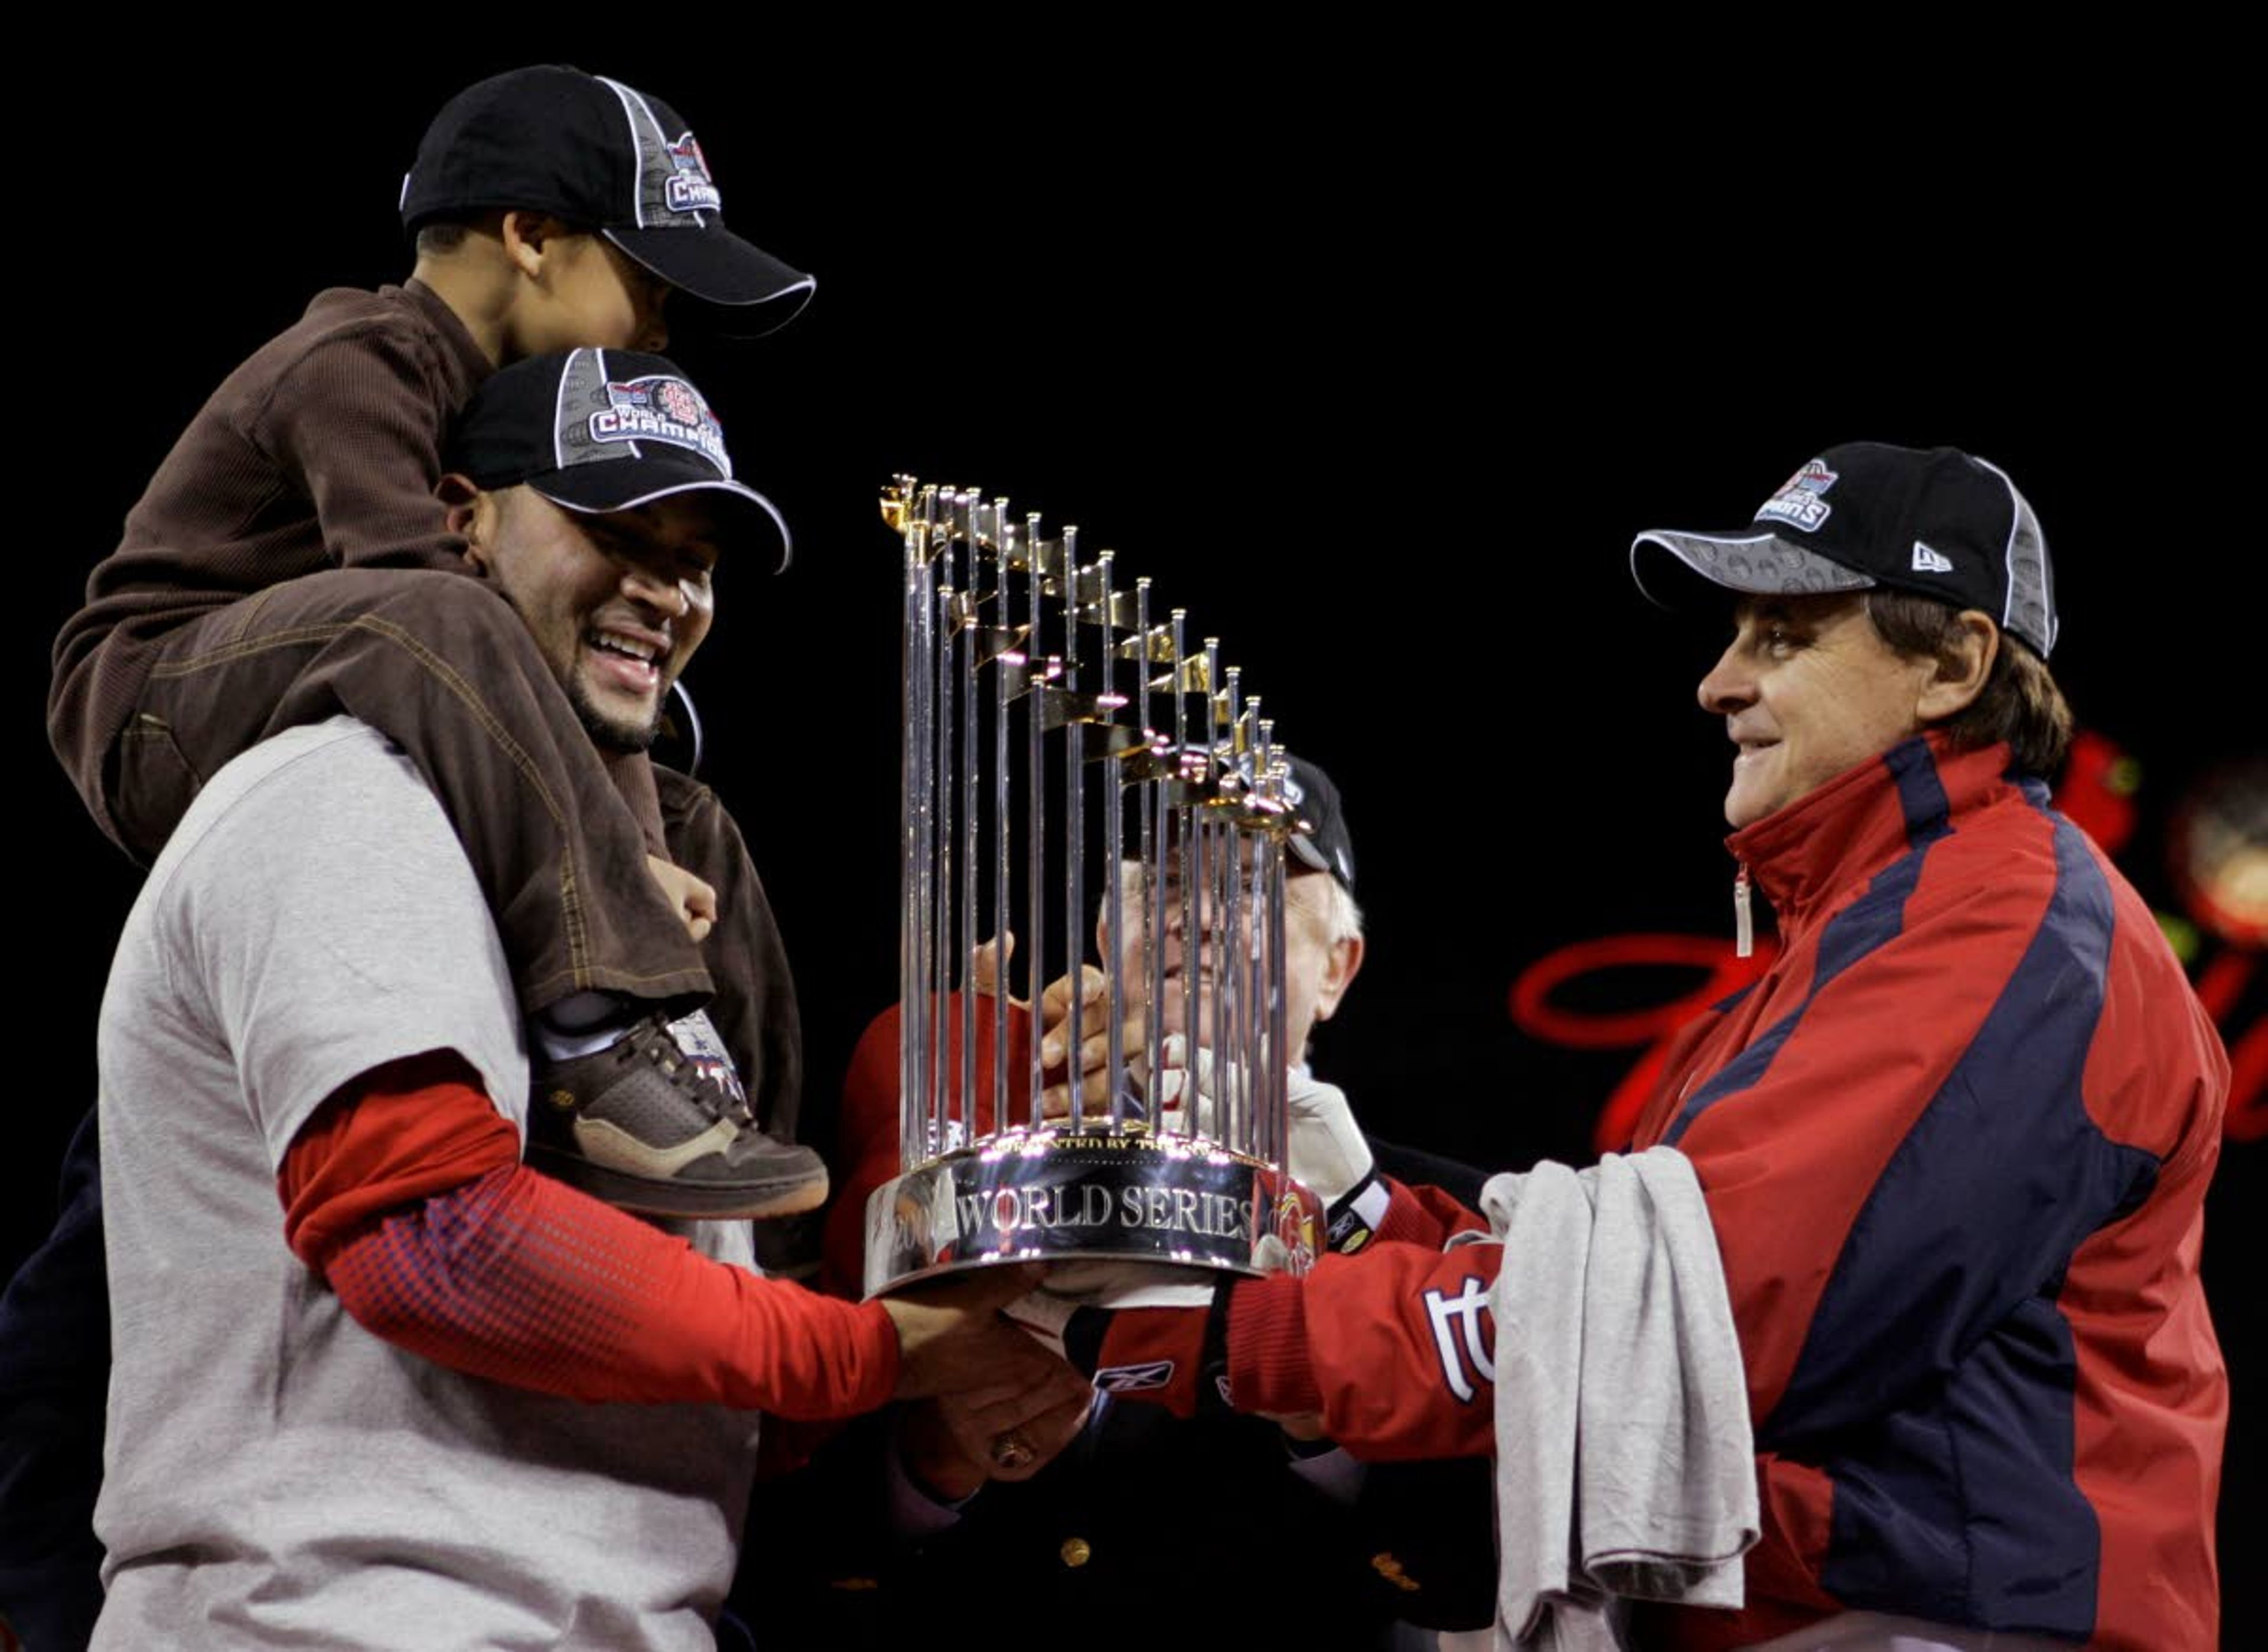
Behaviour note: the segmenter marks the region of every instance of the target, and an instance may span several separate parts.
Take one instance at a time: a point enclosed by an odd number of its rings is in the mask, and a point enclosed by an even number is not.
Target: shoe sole
[[[528,1145],[527,1162],[543,1172],[617,1207],[644,1214],[712,1220],[760,1220],[789,1217],[816,1209],[824,1203],[831,1188],[827,1175],[765,1182],[723,1184],[654,1180],[607,1169],[581,1156],[539,1143]]]

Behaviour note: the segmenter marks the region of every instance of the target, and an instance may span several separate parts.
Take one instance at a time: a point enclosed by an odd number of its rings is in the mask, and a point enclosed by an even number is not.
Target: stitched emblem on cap
[[[605,387],[609,406],[589,415],[587,428],[592,440],[601,443],[652,440],[672,444],[701,454],[728,477],[731,472],[720,425],[696,389],[682,379],[663,375],[652,375],[626,381],[609,380]]]
[[[688,130],[665,148],[672,170],[665,186],[665,204],[674,212],[721,211],[721,194],[711,176],[699,146]]]
[[[1822,497],[1837,482],[1839,476],[1827,468],[1822,460],[1815,458],[1796,472],[1782,488],[1756,513],[1756,520],[1776,520],[1807,532],[1816,530],[1830,516],[1832,508]]]
[[[1914,571],[1935,573],[1948,573],[1954,572],[1954,564],[1950,559],[1918,539],[1913,544],[1911,565]]]

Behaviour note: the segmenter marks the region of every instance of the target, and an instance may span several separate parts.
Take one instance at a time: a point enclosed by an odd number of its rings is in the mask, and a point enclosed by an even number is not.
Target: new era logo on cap
[[[1912,555],[1912,567],[1916,572],[1935,573],[1951,573],[1955,564],[1948,558],[1918,539],[1914,542]]]

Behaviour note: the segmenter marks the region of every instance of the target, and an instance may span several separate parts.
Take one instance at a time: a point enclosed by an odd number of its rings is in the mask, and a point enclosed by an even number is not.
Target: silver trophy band
[[[946,1270],[1027,1259],[1139,1260],[1248,1272],[1307,1265],[1318,1227],[1316,1202],[1283,1174],[1288,1120],[1284,898],[1287,839],[1300,829],[1271,724],[1210,637],[1192,651],[1185,610],[1157,611],[1147,578],[1124,585],[1108,550],[1081,564],[1076,527],[1048,537],[1037,515],[1012,516],[1007,501],[902,476],[883,495],[884,517],[903,539],[904,652],[901,967],[901,1173],[868,1202],[865,1285],[870,1294]],[[1111,1036],[1102,1102],[1087,1102],[1075,1070],[1051,1111],[1036,1056],[1011,1071],[1011,985],[1005,963],[996,992],[972,990],[980,952],[1012,932],[1021,999],[1036,1007],[1049,981],[1079,974],[1094,893],[1110,1029],[1142,1028],[1133,1056]]]

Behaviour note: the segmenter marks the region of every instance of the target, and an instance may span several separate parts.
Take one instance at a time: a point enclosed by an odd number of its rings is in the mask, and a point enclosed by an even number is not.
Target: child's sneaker
[[[552,1061],[535,1074],[530,1120],[529,1162],[549,1173],[617,1206],[650,1214],[712,1219],[790,1216],[821,1205],[829,1188],[826,1167],[811,1148],[772,1140],[758,1129],[728,1054],[704,1012],[697,1011],[673,1021],[656,1013],[639,1019],[596,1052]]]

